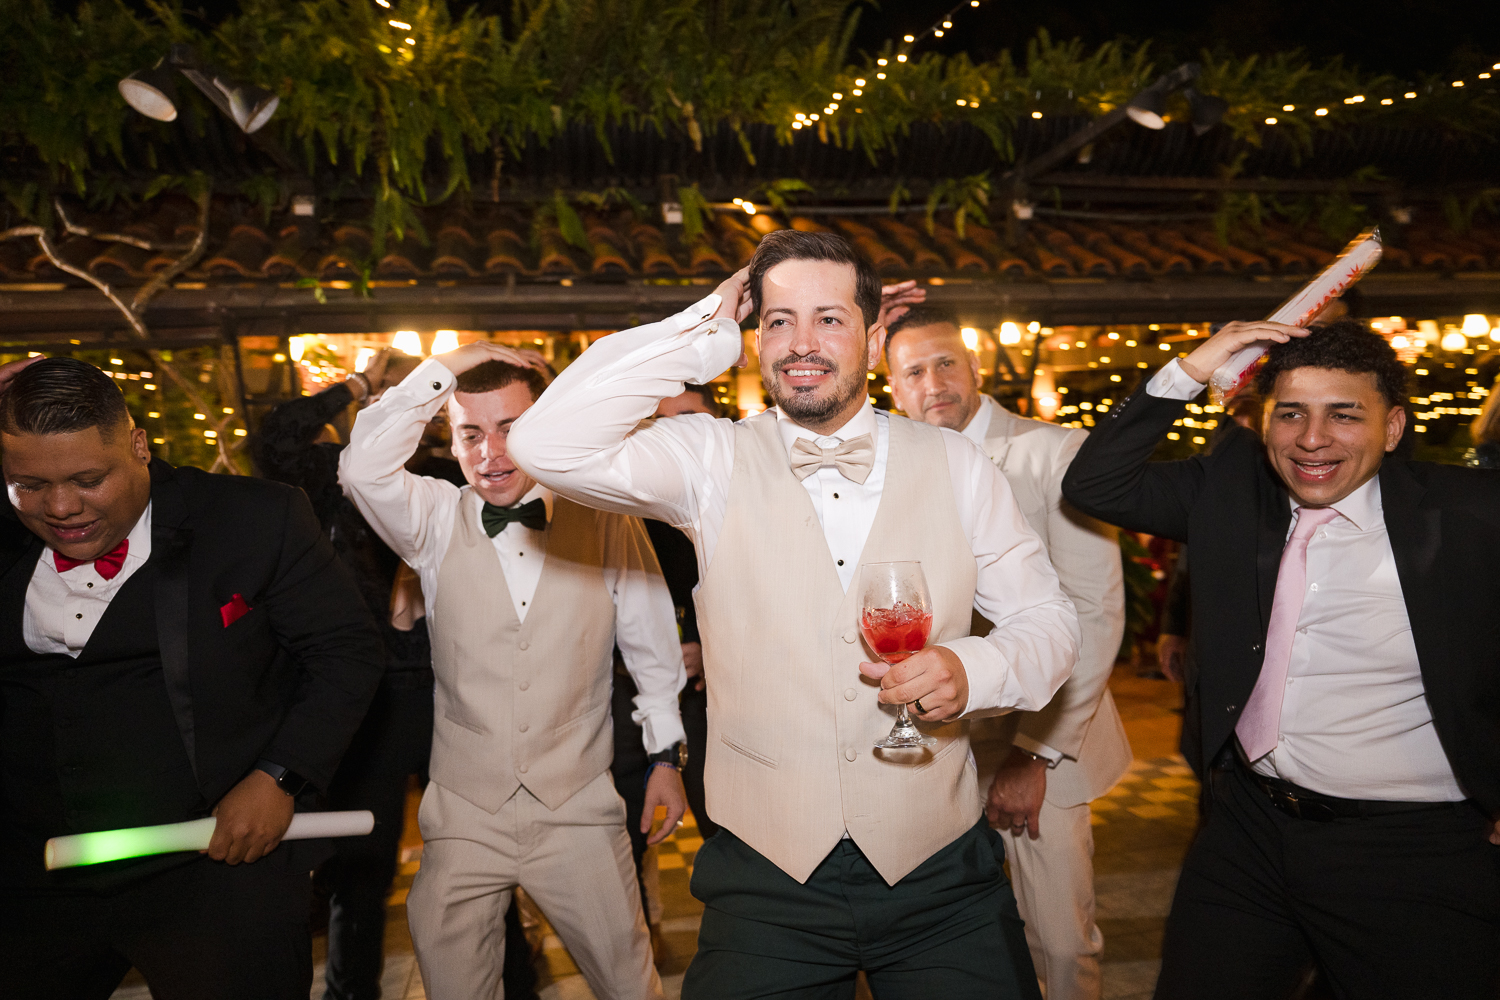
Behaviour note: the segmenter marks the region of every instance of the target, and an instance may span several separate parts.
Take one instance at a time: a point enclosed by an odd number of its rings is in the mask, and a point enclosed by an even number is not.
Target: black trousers
[[[874,1000],[1040,1000],[1040,991],[1012,890],[1001,868],[1005,851],[999,837],[981,817],[980,822],[891,887],[850,839],[843,840],[802,885],[724,828],[698,851],[691,883],[692,894],[705,904],[696,955],[683,980],[683,1000],[853,1000],[857,971],[865,970]]]
[[[425,775],[430,752],[433,717],[433,693],[430,673],[387,674],[342,762],[327,794],[330,809],[368,809],[375,814],[375,828],[367,837],[339,839],[335,855],[320,867],[314,879],[329,898],[328,954],[325,977],[325,1000],[377,1000],[380,994],[387,901],[396,872],[409,775]]]
[[[649,917],[642,872],[642,861],[647,848],[647,834],[640,832],[639,825],[645,801],[645,784],[649,762],[642,739],[642,728],[632,721],[633,699],[637,690],[630,676],[616,671],[612,693],[612,715],[614,726],[614,755],[611,766],[611,774],[617,790],[626,805],[627,824],[640,887],[643,911]],[[706,840],[720,829],[707,817],[703,781],[703,758],[707,742],[706,692],[692,690],[691,681],[680,697],[680,711],[687,739],[688,764],[682,775],[689,805],[697,822],[700,835]]]
[[[1473,805],[1461,804],[1422,811],[1320,822],[1294,818],[1277,809],[1236,760],[1211,772],[1214,797],[1211,810],[1185,860],[1165,931],[1157,1000],[1281,1000],[1291,995],[1314,962],[1332,993],[1341,1000],[1459,1000],[1491,1000],[1500,995],[1500,847],[1487,842],[1487,821]]]
[[[230,866],[201,857],[167,871],[145,877],[111,893],[0,890],[0,993],[27,1000],[107,1000],[133,965],[144,975],[155,1000],[307,1000],[313,978],[309,923],[310,880],[307,871],[293,869],[285,845],[255,863]]]

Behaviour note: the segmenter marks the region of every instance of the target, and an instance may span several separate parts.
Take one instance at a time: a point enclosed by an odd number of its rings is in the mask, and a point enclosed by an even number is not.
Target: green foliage
[[[682,211],[683,239],[684,243],[692,243],[704,233],[711,211],[709,203],[696,184],[678,188],[678,196]]]
[[[752,201],[756,197],[762,198],[781,214],[788,214],[793,204],[801,193],[814,193],[814,188],[804,181],[794,178],[780,178],[761,185],[752,192]]]
[[[991,187],[987,172],[963,178],[944,180],[934,184],[928,198],[926,208],[926,225],[929,235],[934,232],[936,213],[946,207],[954,212],[954,228],[959,238],[964,239],[967,219],[972,217],[983,225],[990,225],[986,211]]]
[[[1125,598],[1124,602],[1126,618],[1120,653],[1121,657],[1127,657],[1138,636],[1149,629],[1156,619],[1156,609],[1152,596],[1160,584],[1154,574],[1157,569],[1148,549],[1130,532],[1120,531],[1118,536],[1121,553]]]
[[[67,191],[107,201],[129,193],[104,177],[161,173],[173,129],[198,128],[217,113],[185,80],[177,91],[183,113],[175,123],[152,122],[128,109],[116,88],[122,76],[154,64],[174,41],[189,44],[234,76],[277,92],[282,104],[265,131],[310,168],[334,165],[353,187],[374,193],[372,224],[379,253],[387,236],[424,238],[413,207],[461,195],[471,187],[470,165],[476,157],[494,164],[487,182],[498,187],[502,163],[532,141],[547,143],[565,126],[583,124],[604,141],[613,125],[679,133],[700,149],[707,134],[727,126],[753,164],[747,127],[770,124],[784,143],[809,128],[821,141],[876,157],[920,123],[973,125],[989,138],[1001,163],[1012,159],[1015,124],[1029,114],[1100,115],[1115,109],[1162,71],[1146,44],[1118,41],[1092,48],[1040,32],[1017,57],[1006,51],[986,62],[928,52],[855,54],[849,48],[860,5],[843,0],[512,0],[506,17],[481,13],[489,4],[450,9],[448,0],[393,0],[389,9],[366,0],[241,0],[240,11],[210,33],[175,0],[146,0],[146,17],[119,0],[83,0],[72,14],[46,0],[0,0],[0,59],[8,78],[0,93],[0,145],[43,164],[44,175],[0,178],[7,201],[25,218],[41,219],[56,193]],[[1224,125],[1248,142],[1257,143],[1272,116],[1305,148],[1314,131],[1353,121],[1435,125],[1453,133],[1493,137],[1500,132],[1500,98],[1492,86],[1454,88],[1435,78],[1419,86],[1420,98],[1381,105],[1380,96],[1398,97],[1393,79],[1358,73],[1337,60],[1317,66],[1296,51],[1262,58],[1204,55],[1200,89],[1230,102]],[[244,189],[264,212],[282,196],[267,178],[249,181]],[[984,198],[944,196],[969,219],[983,217]],[[1346,229],[1350,208],[1318,212],[1321,225]],[[765,198],[780,208],[797,189],[772,187]],[[1179,94],[1167,114],[1181,119],[1188,109]],[[1370,98],[1361,104],[1342,103],[1356,93]]]

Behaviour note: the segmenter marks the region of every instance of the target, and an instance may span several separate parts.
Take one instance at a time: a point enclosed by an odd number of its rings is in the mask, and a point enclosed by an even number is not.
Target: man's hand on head
[[[1240,350],[1256,342],[1284,343],[1294,338],[1309,336],[1309,331],[1303,328],[1267,321],[1237,321],[1226,324],[1222,329],[1196,348],[1188,357],[1179,361],[1180,368],[1195,381],[1206,384],[1213,373]]]
[[[0,396],[8,389],[11,382],[19,372],[32,364],[44,360],[41,356],[27,358],[5,364],[0,366]]]
[[[644,806],[639,828],[642,833],[650,833],[658,805],[665,808],[665,817],[659,829],[648,837],[648,845],[659,844],[674,832],[687,809],[687,802],[682,779],[676,768],[668,766],[656,766],[651,768],[647,783]]]
[[[912,306],[925,302],[927,295],[926,289],[918,287],[915,280],[909,280],[892,285],[883,286],[878,324],[888,330],[891,323],[907,313]]]
[[[881,681],[880,704],[907,704],[910,715],[925,722],[944,722],[954,720],[966,710],[969,698],[967,675],[960,658],[945,646],[929,646],[896,665],[866,662],[860,664],[861,674]]]
[[[279,844],[290,824],[294,813],[294,800],[282,790],[268,773],[257,769],[252,771],[224,796],[212,812],[217,821],[207,852],[210,858],[233,865],[243,862],[254,862],[274,850]]]
[[[753,312],[754,306],[749,287],[749,269],[746,267],[735,273],[719,285],[715,292],[721,297],[720,306],[711,319],[728,318],[742,324]],[[741,368],[748,366],[748,358],[743,349],[734,366]]]
[[[530,349],[518,349],[483,341],[477,341],[445,353],[433,356],[433,360],[440,363],[456,376],[487,361],[499,361],[518,367],[538,370],[549,383],[552,375],[545,359],[540,353]]]

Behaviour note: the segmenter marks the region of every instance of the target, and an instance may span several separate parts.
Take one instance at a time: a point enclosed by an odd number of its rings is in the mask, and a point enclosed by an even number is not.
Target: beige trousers
[[[1033,841],[1025,833],[1016,838],[1007,829],[999,831],[1004,842],[1019,910],[1025,922],[1028,945],[1048,1000],[1099,1000],[1101,991],[1099,959],[1103,951],[1103,936],[1096,923],[1092,859],[1094,846],[1088,803],[1063,809],[1044,801],[1039,816],[1040,837]]]
[[[428,785],[419,810],[419,825],[425,843],[420,867],[407,901],[408,915],[415,951],[429,1000],[503,1000],[504,920],[515,887],[524,887],[546,916],[599,1000],[660,1000],[662,993],[642,915],[623,802],[605,771],[553,812],[522,787],[493,816],[433,781]]]

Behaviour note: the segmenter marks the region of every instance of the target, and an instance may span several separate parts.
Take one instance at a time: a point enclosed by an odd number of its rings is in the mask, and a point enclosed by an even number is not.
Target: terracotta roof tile
[[[1059,217],[1040,210],[1026,223],[968,224],[961,239],[949,217],[936,220],[930,232],[919,214],[842,214],[805,205],[789,220],[774,213],[713,212],[701,237],[685,242],[680,228],[637,216],[629,210],[584,212],[587,248],[570,245],[554,222],[517,206],[476,205],[423,212],[430,243],[410,233],[400,241],[390,240],[377,260],[360,205],[351,205],[343,224],[288,217],[269,227],[241,201],[225,198],[216,209],[206,254],[185,278],[284,281],[305,277],[349,280],[369,267],[380,278],[497,280],[504,277],[539,280],[722,275],[746,264],[762,236],[787,226],[803,232],[838,232],[848,237],[887,276],[995,275],[999,280],[1076,276],[1185,279],[1198,275],[1306,274],[1330,261],[1338,246],[1318,229],[1271,221],[1260,227],[1236,227],[1225,244],[1207,219],[1154,224]],[[1500,269],[1500,227],[1478,226],[1459,236],[1430,215],[1390,235],[1383,267],[1435,271]],[[111,282],[140,282],[176,262],[181,250],[150,251],[73,235],[58,237],[65,260]],[[143,219],[111,219],[70,212],[81,223],[161,242],[191,240],[198,220],[192,201],[170,197]],[[30,240],[0,243],[0,279],[14,282],[75,280],[52,266]]]
[[[882,242],[879,235],[869,226],[850,218],[841,217],[834,220],[835,224],[860,252],[870,259],[878,271],[884,274],[900,273],[909,269],[906,258]]]
[[[438,231],[434,239],[434,253],[432,268],[434,273],[446,277],[475,277],[482,273],[485,261],[481,242],[457,219],[446,222]]]

